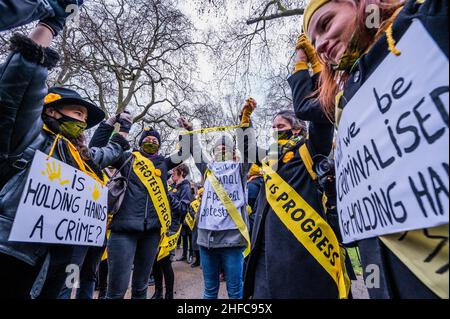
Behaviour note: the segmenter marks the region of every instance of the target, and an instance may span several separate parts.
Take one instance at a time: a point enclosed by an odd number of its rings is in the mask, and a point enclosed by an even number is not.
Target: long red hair
[[[360,43],[360,48],[364,51],[370,47],[379,37],[382,32],[387,28],[389,18],[391,17],[398,8],[404,4],[404,0],[397,1],[387,0],[354,0],[357,7],[356,15],[352,29],[357,30],[354,36],[358,38]],[[348,80],[349,76],[348,71],[339,71],[334,69],[333,66],[321,61],[324,66],[319,79],[319,89],[313,94],[319,101],[324,112],[331,121],[335,123],[335,118],[336,96],[340,91],[344,84]],[[367,5],[376,4],[380,9],[380,28],[369,29],[366,25],[366,21],[368,14],[366,11]],[[338,2],[341,0],[331,0]]]

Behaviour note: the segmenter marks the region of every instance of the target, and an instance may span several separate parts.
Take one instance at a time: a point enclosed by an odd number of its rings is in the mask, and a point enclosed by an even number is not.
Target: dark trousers
[[[76,246],[74,250],[71,263],[78,266],[80,270],[79,287],[77,290],[77,299],[86,300],[93,299],[98,268],[105,248],[103,247]],[[58,298],[63,299],[71,299],[72,288],[68,287],[66,282]]]
[[[105,299],[106,297],[107,288],[108,272],[108,262],[109,261],[105,260],[100,263],[98,275],[98,284],[99,294],[98,298],[101,299]]]
[[[166,291],[166,295],[173,295],[174,289],[174,272],[172,267],[172,263],[169,255],[167,257],[159,261],[155,262],[153,274],[155,279],[155,291],[162,293],[163,289],[163,277],[165,284]]]
[[[51,255],[50,263],[46,279],[41,293],[38,299],[51,300],[58,299],[60,293],[62,289],[66,284],[67,272],[67,266],[71,264],[73,253],[76,246],[68,245],[52,245],[50,248],[50,257]]]
[[[37,276],[39,273],[40,267],[33,267],[23,262],[18,259],[5,254],[0,254],[0,300],[22,300],[31,299],[30,293]]]
[[[153,231],[134,233],[124,233],[112,232],[108,244],[108,267],[109,271],[108,278],[108,282],[107,299],[123,299],[129,286],[131,274],[133,273],[132,284],[132,299],[147,299],[147,293],[149,277],[155,260],[157,255],[160,239],[160,230],[151,230]]]
[[[194,255],[193,254],[192,235],[192,233],[188,226],[184,225],[183,226],[182,236],[183,246],[183,257],[186,257]]]

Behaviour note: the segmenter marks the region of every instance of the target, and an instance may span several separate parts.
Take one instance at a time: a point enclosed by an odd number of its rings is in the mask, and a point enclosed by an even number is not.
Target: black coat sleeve
[[[331,151],[334,133],[334,127],[333,125],[323,112],[318,101],[312,97],[313,92],[316,90],[319,73],[311,77],[308,71],[304,70],[292,75],[288,81],[291,86],[294,104],[295,113],[299,119],[310,122],[309,129],[309,141],[308,145],[312,156],[319,154],[328,156]]]
[[[59,58],[58,54],[49,48],[43,49],[27,37],[19,35],[14,35],[11,40],[11,47],[13,52],[0,67],[0,126],[2,134],[0,141],[0,157],[6,157],[20,154],[35,139],[42,129],[43,123],[41,117],[43,106],[43,100],[47,93],[46,81],[49,69],[55,66]]]
[[[99,125],[99,126],[95,132],[90,142],[89,146],[90,148],[95,147],[104,147],[108,144],[111,137],[114,131],[114,127],[109,125],[104,122]]]
[[[24,1],[16,0],[0,0],[0,31],[3,31],[17,27],[30,23],[37,20],[41,20],[54,15],[54,11],[48,2],[49,1],[37,0],[28,0]]]
[[[308,71],[302,70],[292,75],[288,80],[290,86],[292,91],[293,101],[295,112],[298,118],[305,121],[325,124],[329,124],[330,122],[322,111],[318,102],[312,95],[317,88],[317,83],[320,73],[317,74],[311,77]]]

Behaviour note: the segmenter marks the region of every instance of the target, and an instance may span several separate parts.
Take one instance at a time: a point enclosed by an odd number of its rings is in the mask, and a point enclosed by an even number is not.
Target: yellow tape
[[[231,130],[244,128],[248,128],[249,126],[247,123],[246,125],[228,126],[217,127],[211,128],[206,128],[197,130],[189,131],[184,131],[180,134],[183,135],[190,135],[201,134],[205,134],[213,132],[220,132],[227,131]]]
[[[268,202],[276,214],[282,222],[297,239],[309,252],[334,280],[337,286],[340,299],[347,299],[351,287],[350,280],[346,274],[345,267],[345,257],[335,234],[332,229],[326,221],[287,183],[268,165],[263,164],[263,168],[265,175],[266,198]]]
[[[211,170],[207,170],[207,177],[216,193],[224,206],[227,210],[240,232],[247,242],[247,246],[244,252],[244,257],[248,256],[251,250],[251,244],[249,232],[247,226],[242,217],[240,213],[235,206],[226,191],[220,183],[216,176],[215,176]]]

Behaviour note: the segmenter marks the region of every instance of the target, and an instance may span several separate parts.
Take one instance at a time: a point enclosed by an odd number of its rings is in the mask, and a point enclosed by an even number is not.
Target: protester
[[[320,239],[326,232],[331,241],[334,235],[327,223],[318,189],[311,173],[313,159],[316,154],[328,154],[332,148],[333,128],[332,123],[322,124],[311,122],[308,131],[305,124],[298,119],[293,111],[282,111],[275,118],[273,126],[278,138],[278,161],[270,165],[278,168],[276,172],[268,167],[265,168],[265,185],[262,189],[256,204],[255,221],[252,237],[252,250],[246,271],[245,284],[245,297],[257,299],[326,299],[347,296],[342,280],[339,287],[327,268],[327,261],[323,264],[319,262],[322,252],[311,248],[310,233],[319,234]],[[287,213],[292,214],[292,221],[300,222],[306,215],[296,216],[296,213],[308,210],[308,217],[304,223],[295,228],[288,228],[285,220],[281,219]],[[339,244],[334,247],[324,245],[325,249],[334,249],[335,258],[340,258]],[[282,207],[276,205],[281,199],[285,200]],[[308,237],[302,237],[301,231],[308,232]],[[342,275],[343,269],[338,269],[338,274]],[[292,196],[289,202],[289,196],[283,197],[287,194]],[[304,99],[308,96],[305,91]]]
[[[171,222],[171,210],[175,212],[188,210],[182,208],[185,202],[175,201],[173,196],[169,197],[167,184],[168,172],[180,164],[190,156],[189,152],[185,152],[181,149],[176,153],[168,157],[160,156],[161,136],[155,129],[150,129],[143,132],[139,142],[140,149],[123,155],[114,165],[128,181],[126,193],[119,212],[115,215],[111,225],[111,234],[108,244],[108,265],[109,271],[107,299],[123,299],[128,288],[131,275],[133,269],[132,288],[132,299],[146,299],[149,277],[158,252],[161,235],[167,235]],[[182,146],[186,140],[189,148],[189,139],[182,139]]]
[[[68,10],[68,6],[73,5],[81,6],[85,0],[30,0],[26,1],[8,0],[0,0],[0,31],[3,31],[25,25],[37,20],[40,20],[51,28],[52,33],[56,35],[61,32],[65,24],[66,17],[73,13],[73,10]]]
[[[103,177],[100,170],[118,159],[128,145],[125,139],[119,135],[115,136],[107,146],[101,149],[95,148],[88,149],[84,144],[83,131],[97,125],[104,118],[104,113],[97,106],[82,98],[74,91],[64,88],[52,88],[47,96],[45,81],[47,77],[47,69],[54,67],[58,58],[57,53],[48,48],[54,36],[49,28],[39,24],[29,38],[17,35],[11,39],[12,53],[2,67],[2,76],[0,84],[0,105],[1,111],[0,124],[4,133],[0,146],[2,169],[10,174],[2,177],[5,183],[0,194],[0,269],[2,286],[1,297],[27,299],[31,297],[56,298],[64,283],[66,265],[70,262],[73,246],[10,243],[8,239],[29,169],[29,164],[33,159],[35,151],[39,150],[83,171],[95,179],[101,181]],[[55,145],[58,151],[54,153]]]
[[[427,52],[444,52],[448,67],[448,1],[430,0],[425,1],[410,0],[402,2],[344,0],[340,1],[311,0],[305,12],[304,30],[311,40],[324,67],[321,77],[317,99],[328,118],[334,118],[341,134],[341,120],[345,114],[347,108],[376,73],[377,69],[393,58],[398,68],[390,66],[391,71],[397,69],[400,77],[405,68],[400,62],[408,57],[409,52],[417,55],[416,61],[422,61],[424,53],[418,56],[416,48],[423,48],[424,34],[428,33],[434,43],[426,46]],[[448,224],[436,228],[410,231],[406,233],[393,234],[357,241],[366,278],[370,278],[371,270],[375,266],[379,271],[379,284],[369,288],[370,297],[374,299],[381,298],[448,298]],[[376,6],[380,22],[377,26],[366,25],[369,4]],[[414,28],[415,32],[412,36],[415,48],[411,51],[407,46],[397,47],[398,42],[407,36],[409,30]],[[393,139],[388,130],[377,135],[375,140],[387,143]],[[383,74],[380,84],[396,82],[394,75]],[[394,172],[393,180],[402,183],[403,166]],[[429,108],[427,118],[431,118],[434,112],[437,117],[444,116],[436,107]],[[364,95],[366,110],[370,112],[369,106],[372,100],[373,88],[371,94]],[[396,141],[399,154],[403,153],[404,140],[397,137]],[[427,60],[429,64],[438,60],[438,55],[443,53],[437,53]],[[421,95],[419,91],[426,89],[415,87],[414,92],[421,96],[429,95],[428,90]],[[416,202],[415,195],[411,193],[410,198],[405,198],[405,202],[411,203]],[[426,71],[417,71],[416,78],[426,78]],[[361,125],[367,126],[376,119],[372,116]],[[393,90],[393,95],[400,99],[397,79],[397,88]],[[441,88],[441,93],[448,93],[448,79],[445,87]],[[444,123],[448,135],[448,109]],[[400,106],[406,113],[409,102]],[[401,124],[397,125],[397,133],[401,134]],[[403,160],[405,164],[414,160],[410,158]],[[343,151],[342,158],[350,156]],[[428,75],[429,80],[433,80],[434,75]],[[436,96],[435,101],[443,105]],[[381,111],[386,112],[383,107],[379,105]],[[360,113],[352,119],[360,118]],[[389,115],[389,120],[396,120]],[[446,147],[448,152],[448,139]]]
[[[249,249],[249,244],[247,202],[245,194],[247,178],[249,167],[247,159],[249,145],[255,144],[254,135],[251,130],[249,135],[243,134],[237,134],[238,144],[243,151],[243,164],[237,162],[237,150],[231,137],[225,135],[220,137],[213,145],[213,160],[209,163],[195,137],[193,155],[197,166],[203,176],[207,176],[205,181],[204,192],[198,219],[198,236],[197,243],[200,248],[201,261],[204,279],[204,299],[217,299],[220,286],[220,274],[223,267],[227,284],[228,295],[230,299],[242,299],[244,250]],[[248,126],[242,130],[247,131],[250,123],[250,115],[256,107],[255,100],[248,100],[244,108],[246,114],[242,117],[241,126]],[[186,130],[192,130],[192,126],[184,122]]]
[[[189,168],[184,163],[173,170],[172,179],[175,184],[170,191],[170,196],[175,198],[171,201],[183,202],[178,209],[172,209],[172,224],[170,228],[171,232],[178,233],[182,223],[181,223],[185,218],[192,199],[192,195],[190,183],[186,178],[189,174]],[[155,292],[152,299],[163,299],[163,280],[164,278],[166,292],[165,295],[165,299],[174,299],[174,287],[175,277],[171,260],[170,259],[170,255],[155,262],[154,276],[155,280]]]

